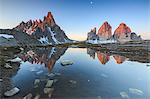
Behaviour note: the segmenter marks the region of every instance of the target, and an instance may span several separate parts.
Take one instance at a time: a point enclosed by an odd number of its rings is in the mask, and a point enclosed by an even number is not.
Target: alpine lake
[[[111,50],[108,48],[103,48],[98,46],[94,46],[80,47],[71,45],[73,46],[64,46],[42,47],[25,47],[21,48],[15,47],[6,47],[0,49],[0,97],[3,99],[51,99],[112,99],[150,99],[150,58],[148,49],[145,50],[131,51],[127,49],[117,50]],[[131,49],[136,49],[135,47]]]

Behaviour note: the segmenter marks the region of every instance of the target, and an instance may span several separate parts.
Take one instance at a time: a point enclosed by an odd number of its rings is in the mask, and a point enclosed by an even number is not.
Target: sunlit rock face
[[[107,21],[103,23],[103,24],[99,29],[97,34],[100,38],[109,39],[111,38],[112,34],[112,28],[108,22]]]
[[[123,56],[117,55],[113,55],[114,58],[117,64],[121,64],[127,59]]]
[[[115,31],[114,33],[114,37],[120,41],[130,41],[131,40],[130,35],[131,37],[131,30],[125,23],[121,23]]]
[[[97,57],[102,64],[105,64],[109,61],[110,57],[110,56],[104,53],[98,52],[97,53]]]
[[[115,31],[114,34],[119,37],[125,35],[123,34],[127,34],[131,33],[131,29],[124,23],[121,23]]]
[[[44,18],[42,21],[41,19],[33,21],[31,20],[25,23],[26,22],[21,22],[19,25],[14,28],[15,30],[27,33],[29,35],[37,40],[43,44],[55,44],[68,43],[72,41],[66,36],[66,35],[62,29],[61,31],[61,29],[56,23],[51,12],[48,12],[47,16],[44,16]]]
[[[37,28],[40,28],[44,33],[45,29],[45,25],[46,25],[50,27],[51,27],[55,25],[56,25],[55,21],[52,14],[50,13],[52,12],[48,12],[47,16],[44,16],[44,20],[42,21],[41,19],[37,20],[33,21],[35,20],[31,21],[33,20],[29,20],[29,21],[25,23],[26,22],[21,22],[20,25],[19,25],[16,27],[14,28],[17,30],[22,31],[30,35],[33,35],[31,34],[35,32]]]
[[[121,42],[133,41],[137,41],[142,40],[140,36],[137,36],[137,34],[132,32],[130,28],[124,23],[121,23],[115,31],[114,34],[114,38]]]
[[[92,28],[90,32],[88,32],[87,39],[88,40],[97,40],[98,38],[98,36],[96,34],[96,28],[93,29]]]

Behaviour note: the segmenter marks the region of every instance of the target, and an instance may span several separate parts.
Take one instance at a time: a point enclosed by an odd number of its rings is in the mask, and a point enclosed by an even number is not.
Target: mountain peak
[[[48,12],[47,17],[44,17],[44,19],[49,26],[54,26],[56,24],[52,14],[51,12]]]
[[[44,33],[45,29],[45,25],[46,25],[50,27],[54,27],[52,26],[56,25],[55,21],[51,12],[48,12],[47,16],[44,16],[44,20],[38,19],[40,20],[34,20],[36,21],[32,20],[34,21],[30,20],[25,23],[26,22],[19,23],[21,24],[16,27],[17,30],[22,30],[20,31],[26,32],[26,33],[31,35],[34,31],[35,33],[36,28],[41,28]]]
[[[63,42],[69,42],[72,40],[68,39],[68,38],[65,34],[63,30],[61,30],[61,28],[56,24],[52,14],[51,12],[48,12],[46,16],[44,16],[44,19],[40,20],[42,19],[35,20],[31,21],[33,20],[28,20],[30,21],[20,23],[19,25],[14,28],[15,30],[26,33],[32,37],[37,40],[41,43],[43,44],[47,43],[45,44],[49,44],[58,43],[56,44]]]
[[[114,34],[118,35],[121,34],[131,33],[132,32],[130,28],[124,23],[121,23],[115,31]]]
[[[103,24],[109,24],[106,20]]]
[[[51,12],[48,12],[47,17],[50,17],[48,18],[53,17]]]
[[[123,22],[119,24],[122,25],[126,26],[127,25]]]
[[[108,22],[106,20],[99,29],[98,32],[97,36],[98,35],[100,37],[107,39],[109,39],[112,35],[112,28]]]

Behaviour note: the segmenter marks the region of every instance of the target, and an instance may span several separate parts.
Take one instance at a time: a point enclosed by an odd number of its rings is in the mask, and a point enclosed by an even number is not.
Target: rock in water
[[[44,93],[49,95],[48,96],[50,99],[54,90],[54,88],[44,88]]]
[[[33,98],[36,99],[40,99],[40,95],[38,94]]]
[[[47,76],[52,77],[56,76],[55,75],[54,73],[48,73]]]
[[[32,98],[32,94],[30,93],[23,98],[24,99],[31,99]]]
[[[73,80],[72,80],[68,81],[73,84],[76,84],[78,82]]]
[[[12,96],[16,94],[20,91],[19,88],[16,87],[10,90],[5,92],[4,95],[10,97],[8,96]]]
[[[0,82],[4,81],[2,80],[4,79],[0,79]]]
[[[44,88],[44,93],[47,94],[54,90],[53,88]]]
[[[41,70],[35,73],[38,75],[39,75],[43,73],[43,70]]]
[[[54,81],[52,80],[48,80],[46,86],[47,87],[51,87]]]
[[[129,92],[133,94],[140,95],[142,96],[144,94],[143,91],[142,91],[138,89],[133,88],[129,88]]]
[[[61,61],[61,64],[62,66],[71,65],[73,64],[73,61],[69,60],[65,60]]]
[[[38,80],[37,78],[34,82],[34,85],[41,83],[40,82],[39,78]]]
[[[8,69],[12,69],[12,65],[11,67],[7,62],[4,67]]]
[[[127,93],[125,92],[120,92],[121,97],[125,99],[129,99],[129,97]]]

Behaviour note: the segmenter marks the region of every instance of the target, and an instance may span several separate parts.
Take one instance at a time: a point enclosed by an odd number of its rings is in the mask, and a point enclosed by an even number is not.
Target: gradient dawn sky
[[[56,22],[65,32],[71,39],[80,40],[85,40],[87,36],[87,32],[89,32],[92,28],[97,27],[97,29],[102,25],[104,21],[108,21],[111,24],[113,32],[118,26],[121,22],[123,22],[127,24],[132,30],[132,31],[137,33],[137,34],[142,36],[142,38],[146,39],[150,39],[150,19],[150,13],[150,0],[0,0],[0,28],[12,28],[19,24],[21,21],[25,21],[25,22],[31,19],[35,20],[36,19],[43,19],[43,16],[48,14],[46,12],[51,11],[54,17]]]

